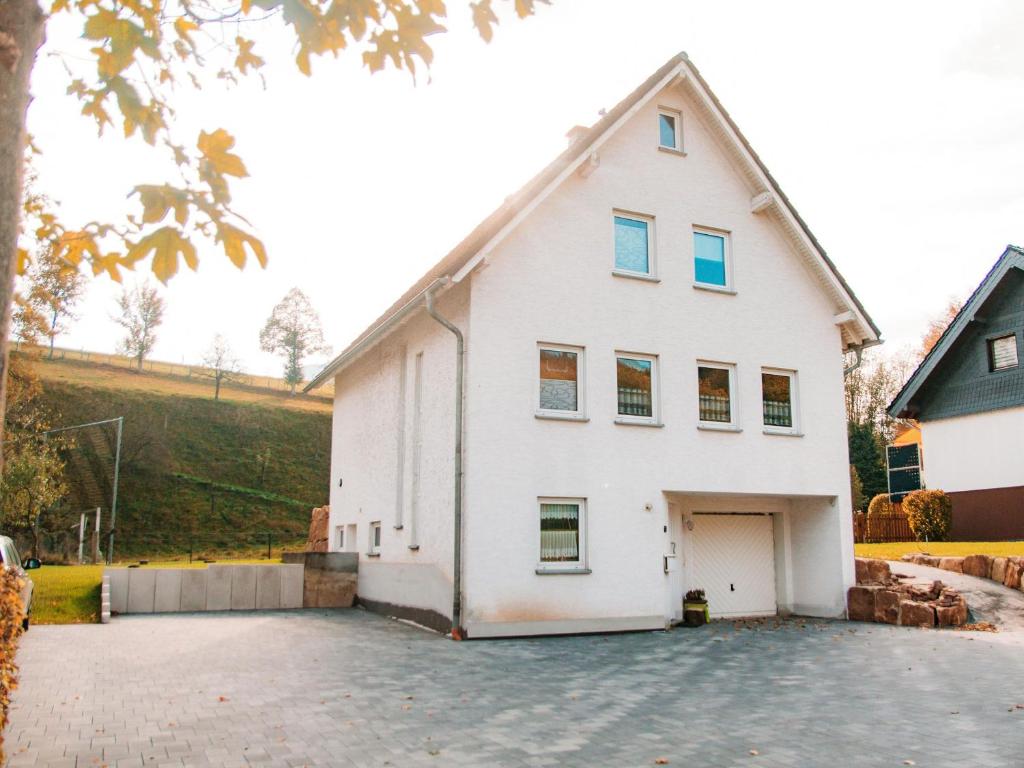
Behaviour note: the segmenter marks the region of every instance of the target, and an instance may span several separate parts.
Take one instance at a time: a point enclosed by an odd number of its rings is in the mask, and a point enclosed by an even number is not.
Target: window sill
[[[644,427],[663,428],[664,424],[660,422],[650,421],[652,420],[645,421],[635,420],[624,418],[616,418],[613,423],[620,425]]]
[[[375,552],[367,552],[369,553],[365,553],[365,556],[369,558],[377,558],[381,557],[379,552],[373,553]]]
[[[741,427],[735,425],[729,424],[699,423],[696,429],[703,431],[724,432],[739,433],[743,431]]]
[[[539,411],[534,413],[535,419],[546,420],[577,422],[589,422],[589,418],[584,415],[567,413],[563,415],[555,412],[549,412]]]
[[[789,437],[804,437],[804,433],[792,430],[764,428],[762,432],[766,435]]]
[[[588,575],[592,573],[591,569],[587,568],[545,568],[539,567],[535,569],[535,575]]]
[[[663,145],[658,145],[658,151],[681,157],[685,157],[688,155],[685,151],[675,148],[671,147],[667,147]]]
[[[727,286],[718,286],[710,284],[699,283],[695,282],[692,287],[696,290],[700,290],[729,295],[737,295],[737,291]]]
[[[618,277],[638,280],[655,283],[659,283],[662,281],[656,276],[648,274],[630,272],[621,270],[613,269],[611,273],[613,276]]]

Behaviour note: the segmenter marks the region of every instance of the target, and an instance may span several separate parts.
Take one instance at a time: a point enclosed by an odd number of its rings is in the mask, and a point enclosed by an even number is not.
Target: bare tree
[[[133,291],[125,290],[119,299],[120,316],[114,320],[125,329],[126,333],[118,348],[125,354],[136,359],[138,370],[142,370],[144,360],[152,350],[156,342],[156,328],[161,324],[165,307],[164,301],[159,295],[156,288],[147,282],[136,286]]]
[[[284,359],[284,380],[289,384],[293,395],[297,385],[303,381],[302,362],[308,354],[321,352],[328,353],[331,348],[325,344],[320,319],[306,295],[297,288],[293,288],[273,310],[260,334],[260,344],[263,351],[282,355]]]
[[[216,334],[211,345],[203,357],[203,365],[207,368],[199,374],[213,378],[215,385],[215,400],[219,400],[219,394],[222,384],[236,379],[241,372],[240,362],[234,355],[226,339],[220,334]]]

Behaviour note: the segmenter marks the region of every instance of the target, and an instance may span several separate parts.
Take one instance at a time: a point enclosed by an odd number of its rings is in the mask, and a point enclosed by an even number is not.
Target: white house
[[[923,459],[922,478],[927,488],[945,490],[953,503],[952,539],[959,540],[992,541],[1024,538],[1024,365],[1024,249],[1009,245],[888,408],[895,417],[916,419],[920,428]]]
[[[844,615],[846,590],[854,581],[842,353],[880,342],[876,326],[685,54],[675,56],[592,127],[570,130],[570,147],[474,230],[365,331],[308,386],[335,379],[330,521],[333,548],[360,552],[358,592],[361,603],[470,638],[660,628],[681,617],[684,592],[705,588],[713,616]]]

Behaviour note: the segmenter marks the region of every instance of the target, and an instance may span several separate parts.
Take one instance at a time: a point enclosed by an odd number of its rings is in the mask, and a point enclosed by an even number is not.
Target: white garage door
[[[777,612],[772,518],[767,515],[729,514],[695,514],[693,518],[694,587],[705,589],[711,615],[725,617],[772,615]]]

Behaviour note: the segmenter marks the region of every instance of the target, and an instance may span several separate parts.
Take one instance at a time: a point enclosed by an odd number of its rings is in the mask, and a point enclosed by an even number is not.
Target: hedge
[[[869,503],[867,515],[867,536],[869,541],[881,540],[881,531],[878,520],[879,516],[887,516],[896,514],[896,510],[894,506],[891,502],[887,493],[881,493],[873,497]]]
[[[11,693],[17,685],[17,667],[15,663],[15,652],[22,629],[23,608],[20,596],[21,580],[11,571],[0,567],[0,765],[4,765],[3,738],[3,731],[6,726]]]
[[[903,498],[902,506],[907,515],[910,527],[918,541],[945,541],[948,537],[952,521],[952,503],[947,494],[940,490],[918,490],[908,494]]]

